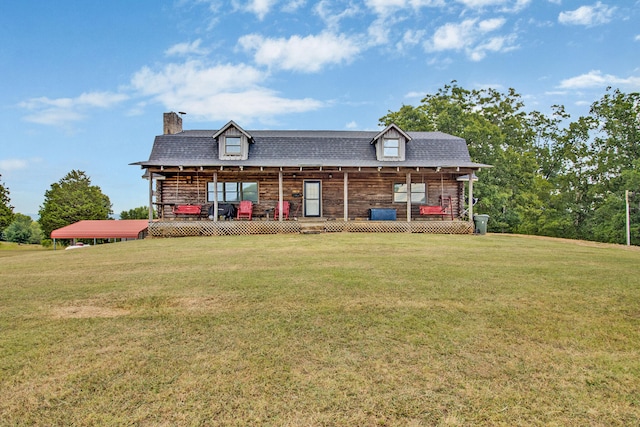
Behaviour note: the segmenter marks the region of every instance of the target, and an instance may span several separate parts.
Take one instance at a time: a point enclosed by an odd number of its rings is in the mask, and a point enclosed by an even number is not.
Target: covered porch
[[[473,184],[476,168],[446,167],[422,168],[385,167],[369,168],[353,168],[312,166],[296,167],[193,167],[182,166],[151,168],[145,176],[149,181],[149,206],[150,220],[155,209],[161,222],[193,222],[197,220],[216,223],[229,219],[235,219],[235,215],[213,214],[222,212],[231,205],[235,211],[242,200],[251,202],[251,222],[289,222],[301,220],[332,224],[372,222],[377,219],[385,219],[400,223],[440,222],[427,228],[440,230],[445,222],[469,222],[473,217],[473,206],[465,201],[473,199]],[[391,218],[377,218],[371,214],[375,211],[394,211]],[[275,208],[284,205],[290,208],[288,212]],[[262,224],[248,227],[258,228],[273,227]],[[415,228],[425,228],[424,224],[417,224]],[[345,225],[331,228],[345,229]],[[400,227],[387,225],[379,228]]]

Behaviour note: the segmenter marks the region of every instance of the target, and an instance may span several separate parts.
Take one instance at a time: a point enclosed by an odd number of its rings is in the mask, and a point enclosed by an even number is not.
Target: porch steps
[[[300,227],[300,234],[319,234],[325,232],[325,220],[312,219],[314,220],[298,219],[298,223]]]

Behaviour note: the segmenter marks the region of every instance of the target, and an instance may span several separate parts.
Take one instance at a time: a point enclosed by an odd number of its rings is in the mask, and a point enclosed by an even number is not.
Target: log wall
[[[402,220],[406,219],[406,202],[393,203],[393,183],[406,183],[406,173],[348,172],[348,218],[353,219],[363,219],[368,217],[368,210],[372,208],[393,208],[397,210],[397,219]],[[322,190],[322,217],[334,219],[342,219],[344,215],[344,184],[342,172],[305,172],[296,173],[287,172],[283,174],[283,199],[291,202],[291,217],[302,217],[303,189],[305,180],[320,181]],[[171,176],[166,174],[166,179],[157,182],[156,193],[156,202],[167,204],[190,204],[209,205],[214,202],[207,199],[207,182],[213,182],[213,174],[208,172],[191,175],[183,174]],[[277,205],[279,188],[277,172],[225,172],[218,172],[218,182],[258,182],[259,200],[254,205],[254,216],[260,217]],[[427,183],[427,205],[437,205],[441,194],[451,196],[454,210],[454,217],[458,217],[464,198],[464,188],[461,182],[456,181],[454,174],[443,174],[435,173],[414,173],[410,174],[413,183]],[[158,207],[164,218],[173,217],[171,206],[165,204],[163,213]],[[419,203],[412,203],[412,219],[419,219]]]

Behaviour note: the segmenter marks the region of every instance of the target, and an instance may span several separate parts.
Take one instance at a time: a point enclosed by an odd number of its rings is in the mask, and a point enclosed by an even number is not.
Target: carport
[[[76,239],[94,239],[94,244],[97,239],[112,239],[131,240],[142,239],[146,237],[149,223],[149,220],[83,220],[73,224],[57,229],[51,232],[51,237],[53,240],[55,250],[57,239],[67,239],[71,240],[75,243]]]

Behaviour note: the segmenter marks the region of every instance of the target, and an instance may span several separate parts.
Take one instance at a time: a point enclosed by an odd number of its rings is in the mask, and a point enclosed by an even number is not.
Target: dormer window
[[[247,160],[249,155],[249,144],[253,143],[253,137],[232,121],[230,121],[221,129],[213,135],[213,139],[217,141],[218,149],[218,155],[220,160]]]
[[[375,136],[371,142],[376,147],[375,151],[377,160],[385,162],[395,162],[404,161],[406,157],[406,147],[412,138],[393,123]]]
[[[241,140],[241,136],[225,136],[225,154],[231,156],[240,156],[242,153]]]
[[[384,144],[383,149],[383,153],[384,157],[395,158],[399,157],[399,153],[400,145],[398,138],[385,138],[383,144]]]

